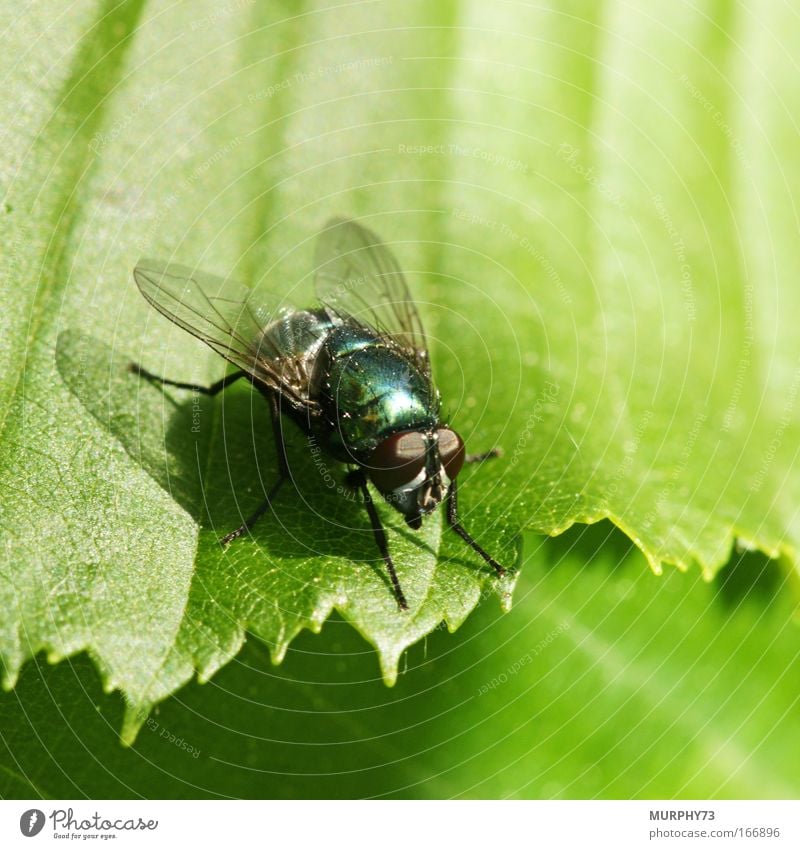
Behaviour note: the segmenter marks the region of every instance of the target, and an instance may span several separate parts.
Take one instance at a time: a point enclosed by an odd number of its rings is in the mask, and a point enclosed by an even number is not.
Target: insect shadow
[[[223,552],[217,541],[263,500],[277,473],[269,411],[262,397],[244,385],[231,387],[215,398],[155,386],[128,371],[129,357],[92,337],[71,329],[58,335],[55,363],[64,382],[83,407],[108,431],[145,472],[207,532],[207,546]],[[277,498],[270,515],[254,528],[249,539],[236,545],[253,543],[268,554],[307,560],[317,555],[340,557],[369,567],[391,589],[381,564],[376,559],[372,532],[357,493],[346,487],[344,470],[334,464],[322,465],[304,435],[286,423],[285,434],[292,479]],[[422,550],[431,551],[427,542],[418,534],[399,529],[400,534]]]

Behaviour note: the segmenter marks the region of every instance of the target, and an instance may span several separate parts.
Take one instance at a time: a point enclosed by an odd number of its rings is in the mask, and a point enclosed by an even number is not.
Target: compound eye
[[[454,431],[448,428],[443,428],[438,430],[438,442],[439,454],[447,476],[451,480],[455,479],[461,470],[465,459],[465,446],[460,436]]]
[[[383,440],[374,450],[370,458],[368,469],[370,477],[377,488],[382,492],[387,493],[407,485],[416,478],[425,467],[426,451],[426,441],[419,432],[406,432],[392,435]]]

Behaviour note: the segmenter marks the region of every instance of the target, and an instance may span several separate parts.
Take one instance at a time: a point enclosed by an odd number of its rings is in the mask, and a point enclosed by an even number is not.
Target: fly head
[[[412,430],[392,434],[380,442],[372,453],[366,470],[373,483],[386,500],[403,515],[407,524],[414,530],[421,526],[423,516],[433,510],[442,502],[452,481],[459,473],[463,464],[465,455],[464,443],[456,432],[445,427],[434,430]]]

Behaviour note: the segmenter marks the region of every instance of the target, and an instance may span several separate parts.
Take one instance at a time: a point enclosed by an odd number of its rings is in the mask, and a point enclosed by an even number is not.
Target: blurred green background
[[[362,797],[443,798],[792,798],[797,795],[800,740],[796,682],[800,673],[794,603],[778,565],[755,553],[736,558],[713,584],[673,571],[655,578],[621,533],[603,523],[571,531],[556,540],[526,539],[527,557],[512,613],[500,614],[494,601],[484,603],[455,636],[439,630],[411,650],[395,689],[380,682],[374,653],[349,626],[334,618],[318,637],[306,633],[294,642],[282,667],[271,667],[266,649],[251,637],[242,653],[206,685],[191,684],[157,708],[130,750],[118,743],[124,705],[118,695],[104,696],[91,662],[85,655],[50,668],[41,656],[25,666],[17,689],[0,700],[4,797],[164,797],[333,798]]]

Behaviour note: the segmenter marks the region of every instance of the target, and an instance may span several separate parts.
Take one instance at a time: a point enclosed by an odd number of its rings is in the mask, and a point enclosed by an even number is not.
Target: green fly
[[[332,219],[319,236],[315,257],[317,308],[293,309],[252,293],[246,287],[178,265],[142,260],[133,273],[143,297],[167,318],[210,346],[238,369],[209,387],[161,378],[133,363],[130,370],[151,381],[213,396],[238,379],[245,378],[268,399],[277,451],[278,477],[258,509],[237,528],[220,540],[223,546],[250,531],[290,476],[282,429],[283,414],[334,459],[349,466],[348,483],[361,491],[376,543],[385,564],[399,608],[409,608],[396,573],[384,530],[367,485],[369,480],[384,499],[400,512],[411,529],[420,529],[423,517],[445,500],[448,525],[502,577],[506,571],[471,537],[458,520],[457,477],[464,464],[498,454],[467,455],[461,437],[440,419],[440,396],[434,385],[423,327],[396,258],[372,231],[350,220]]]

